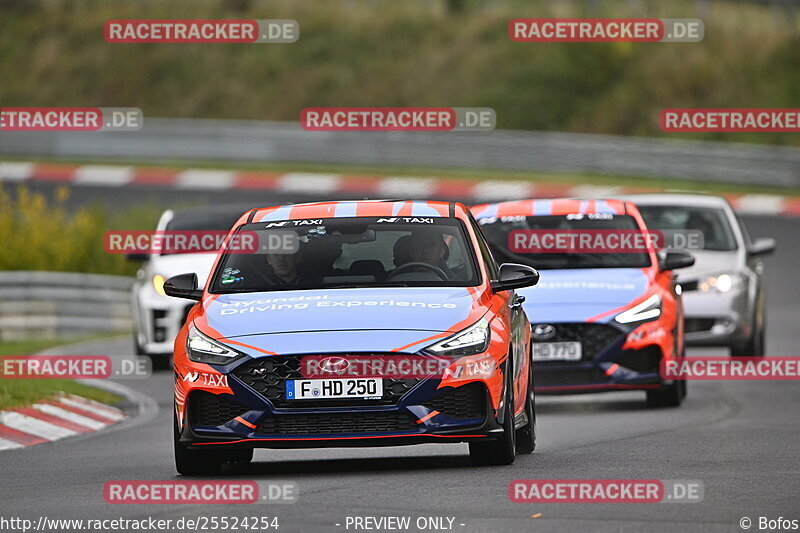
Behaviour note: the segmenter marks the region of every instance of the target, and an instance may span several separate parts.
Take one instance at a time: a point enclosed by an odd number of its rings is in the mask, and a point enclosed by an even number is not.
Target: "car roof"
[[[467,211],[463,204],[440,201],[397,200],[345,200],[283,205],[254,209],[241,218],[239,223],[319,218],[374,217],[455,217],[466,218]]]
[[[471,210],[477,219],[502,216],[538,216],[580,214],[628,214],[632,209],[632,204],[620,199],[602,198],[555,198],[553,199],[529,199],[477,205],[472,207]]]
[[[620,198],[630,201],[637,205],[685,205],[703,207],[715,207],[722,208],[729,205],[727,200],[723,197],[714,195],[706,194],[672,193],[649,193],[645,194],[632,194],[620,196]]]

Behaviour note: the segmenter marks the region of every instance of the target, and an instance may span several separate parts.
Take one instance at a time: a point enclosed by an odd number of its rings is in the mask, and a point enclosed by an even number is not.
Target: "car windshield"
[[[197,232],[223,232],[227,233],[242,214],[248,210],[248,206],[245,205],[241,206],[232,205],[214,209],[214,208],[199,210],[178,211],[174,214],[172,219],[168,222],[165,228],[165,232],[182,232],[186,231]],[[171,252],[163,252],[159,255],[171,255]]]
[[[678,231],[696,231],[702,233],[702,249],[717,251],[731,251],[736,249],[736,242],[732,230],[725,212],[719,208],[667,205],[648,205],[644,206],[638,206],[648,228],[661,231],[673,230]]]
[[[274,221],[243,225],[238,230],[257,234],[259,243],[264,243],[278,231],[295,235],[300,248],[294,253],[226,253],[221,260],[211,286],[211,293],[224,293],[329,288],[404,286],[474,286],[480,282],[472,249],[465,236],[463,224],[455,218],[377,218],[355,217],[306,220]]]
[[[569,214],[567,215],[532,216],[512,216],[484,218],[479,221],[483,231],[492,246],[495,257],[499,262],[510,262],[526,264],[542,270],[552,269],[601,268],[638,268],[650,266],[651,262],[648,254],[643,252],[625,253],[610,253],[605,251],[589,252],[583,251],[563,253],[558,252],[532,253],[514,252],[509,247],[509,238],[516,230],[531,230],[557,233],[575,231],[621,231],[625,232],[638,231],[639,227],[631,216],[605,214],[593,215]]]

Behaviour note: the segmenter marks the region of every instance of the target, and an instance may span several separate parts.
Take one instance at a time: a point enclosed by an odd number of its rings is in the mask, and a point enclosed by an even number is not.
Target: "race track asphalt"
[[[124,380],[148,406],[144,415],[97,434],[24,449],[0,452],[0,517],[49,518],[172,518],[206,516],[278,516],[281,531],[345,531],[347,516],[410,516],[412,520],[429,516],[453,517],[453,531],[741,531],[739,520],[748,516],[757,532],[759,517],[800,519],[800,415],[800,382],[690,382],[688,400],[678,409],[646,409],[642,392],[632,392],[537,398],[538,446],[534,455],[518,457],[514,466],[477,468],[470,466],[466,444],[440,444],[366,449],[258,450],[252,466],[228,470],[223,478],[297,482],[300,493],[298,502],[290,505],[113,505],[103,502],[103,483],[113,480],[176,480],[172,456],[171,403],[172,375],[161,371],[147,380]],[[704,499],[701,503],[611,504],[513,504],[507,496],[509,481],[526,478],[692,479],[704,482]],[[753,236],[775,236],[780,250],[768,260],[768,356],[797,356],[800,321],[800,285],[797,281],[800,249],[797,245],[800,220],[750,217],[745,220]],[[121,356],[130,353],[130,339],[123,338],[71,346],[65,353]],[[688,355],[723,355],[719,349],[693,349]]]

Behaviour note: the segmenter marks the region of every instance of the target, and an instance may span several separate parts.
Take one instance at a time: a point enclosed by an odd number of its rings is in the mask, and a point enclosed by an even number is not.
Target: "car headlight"
[[[203,363],[224,364],[229,363],[242,354],[208,337],[201,333],[193,326],[190,327],[187,339],[187,354],[190,360]]]
[[[483,318],[471,326],[441,341],[426,348],[425,351],[438,355],[459,356],[465,356],[478,354],[487,350],[491,337],[490,327],[488,321]]]
[[[152,282],[154,290],[159,294],[166,297],[166,293],[164,291],[164,284],[166,280],[164,276],[157,274],[152,277]]]
[[[662,304],[661,298],[658,294],[654,294],[644,301],[621,313],[615,316],[615,320],[620,323],[626,324],[645,321],[652,320],[660,316],[661,312]]]
[[[745,283],[745,279],[743,275],[731,272],[729,273],[722,273],[710,276],[702,280],[698,284],[698,290],[705,292],[712,292],[727,293],[732,289]]]

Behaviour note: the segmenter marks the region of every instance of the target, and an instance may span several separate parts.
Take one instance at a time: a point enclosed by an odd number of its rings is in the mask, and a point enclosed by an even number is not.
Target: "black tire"
[[[649,390],[646,392],[647,396],[647,403],[648,407],[658,408],[673,407],[679,407],[686,394],[686,388],[684,380],[675,380],[672,384],[657,390]]]
[[[139,344],[138,339],[136,334],[134,332],[133,339],[133,346],[134,354],[138,356],[142,356],[146,355],[141,345]]]
[[[755,330],[749,340],[742,344],[731,346],[730,353],[732,357],[765,357],[765,331],[763,326]]]
[[[172,365],[172,354],[150,354],[145,352],[143,348],[139,343],[135,333],[133,336],[133,344],[134,354],[138,356],[147,357],[151,360],[151,366],[152,370],[164,370],[171,369]]]
[[[174,429],[174,452],[175,464],[177,472],[182,475],[192,476],[197,475],[216,475],[220,473],[224,458],[217,450],[202,450],[190,449],[179,443],[180,433],[178,429],[176,414],[172,416],[175,418]],[[252,459],[252,450],[250,450],[251,454]]]
[[[172,354],[148,354],[147,357],[151,359],[152,370],[168,370],[172,369]]]
[[[516,452],[516,431],[514,427],[513,404],[513,388],[507,384],[504,405],[504,421],[502,425],[503,433],[497,440],[473,442],[469,443],[470,457],[473,465],[477,466],[490,465],[508,465],[514,463]],[[510,360],[506,363],[508,370],[512,368]],[[513,381],[509,373],[509,384]]]
[[[533,387],[532,365],[529,365],[529,381],[527,399],[526,397],[525,411],[528,421],[526,425],[516,430],[516,454],[530,454],[535,450],[536,440],[536,427],[535,404],[535,397]]]

